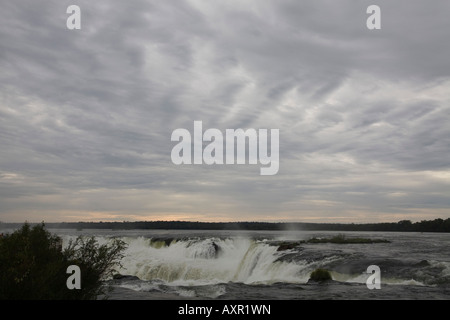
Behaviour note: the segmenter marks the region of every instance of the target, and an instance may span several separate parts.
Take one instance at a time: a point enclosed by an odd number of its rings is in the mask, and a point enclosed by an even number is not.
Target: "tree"
[[[412,229],[412,222],[409,220],[402,220],[398,222],[397,225],[399,229],[399,231],[411,231]]]
[[[62,238],[51,234],[46,230],[44,223],[32,227],[26,222],[20,229],[12,233],[0,237],[0,299],[30,299],[39,300],[56,299],[60,300],[75,299],[94,299],[100,294],[104,293],[103,280],[112,274],[115,267],[120,265],[120,261],[123,256],[122,251],[127,247],[123,241],[114,238],[110,244],[99,245],[94,237],[86,239],[79,237],[62,250]],[[66,281],[69,275],[65,272],[70,265],[76,265],[80,267],[81,273],[81,289],[69,290],[66,285]]]
[[[123,257],[122,251],[127,247],[124,241],[117,239],[113,239],[111,245],[99,245],[95,237],[84,238],[79,236],[75,241],[70,241],[63,253],[67,260],[80,267],[83,278],[83,287],[85,291],[83,299],[91,299],[95,298],[99,295],[104,293],[103,281],[111,277],[115,272],[115,266],[121,266],[120,262]]]

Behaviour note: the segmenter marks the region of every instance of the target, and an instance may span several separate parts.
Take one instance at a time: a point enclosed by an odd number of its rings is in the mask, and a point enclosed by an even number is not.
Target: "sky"
[[[450,217],[450,4],[448,0],[338,0],[157,0],[105,1],[17,0],[1,2],[0,19],[0,222],[127,221],[156,220],[217,221],[280,221],[358,223],[407,220],[418,221]],[[175,144],[170,136],[177,127],[193,131],[195,121],[202,121],[203,129],[279,129],[279,171],[274,175],[260,175],[260,164],[175,165],[170,158]],[[81,29],[69,30],[66,24],[69,5],[79,5],[81,12]],[[381,29],[369,30],[366,24],[370,4],[381,8]]]

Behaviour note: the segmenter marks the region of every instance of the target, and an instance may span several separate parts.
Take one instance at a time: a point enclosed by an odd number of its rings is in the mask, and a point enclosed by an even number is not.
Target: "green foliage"
[[[12,233],[0,237],[0,299],[30,299],[39,300],[56,299],[60,300],[75,299],[94,299],[103,292],[102,280],[114,273],[114,267],[120,265],[120,260],[123,256],[121,252],[125,249],[125,243],[119,240],[113,240],[112,244],[99,245],[95,238],[84,239],[80,237],[70,243],[66,249],[62,250],[62,239],[49,233],[44,227],[43,223],[32,227],[26,222],[20,229]],[[68,265],[78,265],[81,270],[81,289],[69,290],[66,285],[66,281],[69,276],[66,272]]]
[[[310,279],[315,281],[320,282],[328,280],[332,280],[332,279],[331,275],[328,270],[319,268],[319,269],[314,270],[310,275]]]
[[[40,225],[32,228],[26,223],[21,230],[0,238],[0,298],[7,299],[32,299],[36,296],[41,296],[45,299],[55,298],[53,294],[56,292],[59,286],[65,286],[65,271],[62,256],[59,250],[59,239],[51,235]]]
[[[120,262],[123,257],[122,251],[127,247],[122,240],[117,239],[113,239],[111,244],[99,245],[95,237],[84,238],[79,237],[74,241],[70,241],[63,253],[67,260],[80,267],[82,275],[82,287],[85,292],[84,299],[93,299],[97,296],[104,293],[102,281],[112,277],[116,271],[114,267],[121,266]]]

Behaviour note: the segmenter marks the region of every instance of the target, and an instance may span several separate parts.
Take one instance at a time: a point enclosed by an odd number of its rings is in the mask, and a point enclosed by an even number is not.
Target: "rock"
[[[430,263],[426,260],[422,260],[418,263],[414,265],[417,267],[425,267],[430,266]]]
[[[297,244],[295,243],[281,243],[278,248],[277,251],[283,251],[293,249],[297,247]]]
[[[217,258],[219,253],[220,253],[221,249],[215,242],[212,242],[212,246],[214,250],[214,257]]]
[[[114,276],[113,274],[113,279],[116,280],[141,280],[136,276],[128,275],[116,274]]]
[[[322,282],[330,280],[332,280],[332,278],[330,273],[328,270],[319,268],[319,269],[314,270],[310,275],[310,280],[317,282]]]

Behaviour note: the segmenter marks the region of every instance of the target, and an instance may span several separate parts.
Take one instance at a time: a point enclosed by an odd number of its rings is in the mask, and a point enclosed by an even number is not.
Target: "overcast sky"
[[[398,221],[404,219],[416,221],[450,217],[450,0],[398,0],[353,1],[349,0],[153,0],[107,1],[15,0],[0,3],[0,221],[24,222],[138,220],[362,222]],[[204,129],[280,129],[280,168],[276,175],[260,176],[260,165],[174,165],[171,159],[173,129],[185,128],[192,132],[194,120],[202,121]],[[81,31],[66,28],[67,8],[71,3],[81,7]],[[375,3],[381,7],[381,30],[368,30],[366,7]]]

